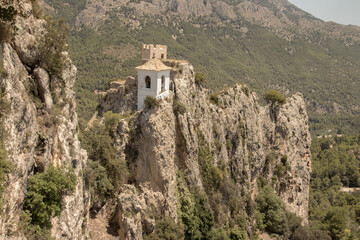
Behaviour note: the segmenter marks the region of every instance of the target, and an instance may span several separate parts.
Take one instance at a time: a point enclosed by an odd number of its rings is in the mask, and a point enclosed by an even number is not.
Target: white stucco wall
[[[138,70],[138,94],[137,109],[139,110],[143,108],[144,104],[144,100],[147,96],[151,96],[159,98],[160,97],[164,97],[168,95],[168,93],[165,93],[161,94],[161,77],[165,75],[165,90],[167,91],[169,90],[170,76],[170,70],[157,72],[155,71]],[[151,79],[151,88],[146,88],[146,86],[145,79],[148,75]]]
[[[161,86],[162,76],[165,76],[165,90],[169,90],[170,71],[160,71],[162,72],[158,72],[157,81],[157,95],[160,95],[161,93]]]

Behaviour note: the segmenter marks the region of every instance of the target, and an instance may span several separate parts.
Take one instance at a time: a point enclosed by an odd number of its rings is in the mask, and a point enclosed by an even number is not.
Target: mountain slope
[[[73,28],[70,38],[73,59],[79,68],[79,79],[77,87],[80,116],[89,119],[95,107],[93,91],[97,88],[105,88],[107,81],[135,73],[133,68],[140,63],[139,49],[142,43],[160,43],[169,45],[169,57],[188,59],[198,71],[204,71],[208,77],[208,86],[217,89],[240,82],[245,83],[261,94],[272,87],[287,94],[297,91],[303,92],[307,102],[313,129],[316,133],[333,128],[356,132],[360,110],[359,80],[360,50],[360,29],[355,26],[345,26],[333,23],[326,23],[313,17],[285,0],[229,1],[178,0],[166,1],[157,0],[149,1],[115,1],[111,0],[101,1],[90,0],[73,2],[68,0],[47,0],[48,5],[55,8],[60,17],[66,17]]]

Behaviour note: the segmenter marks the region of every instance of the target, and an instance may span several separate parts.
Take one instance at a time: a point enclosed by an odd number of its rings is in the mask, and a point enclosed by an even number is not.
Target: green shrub
[[[173,104],[173,111],[175,114],[179,114],[182,115],[186,112],[186,108],[185,105],[180,102],[176,100],[175,100]]]
[[[29,210],[25,210],[27,211],[23,211],[20,215],[19,230],[21,230],[24,234],[27,239],[46,240],[54,240],[56,239],[51,236],[51,231],[47,228],[43,228],[38,225],[35,225],[31,224],[31,214]]]
[[[103,205],[106,199],[113,196],[119,189],[122,184],[126,182],[128,175],[128,170],[125,162],[120,156],[114,145],[114,141],[111,136],[109,129],[95,121],[92,127],[89,129],[81,131],[79,136],[83,147],[87,150],[89,159],[85,174],[85,180],[89,187],[92,194],[92,208],[95,209]],[[103,172],[105,168],[106,172]]]
[[[216,138],[215,137],[214,141],[217,152],[220,152],[222,148],[222,144],[220,140]]]
[[[50,218],[53,216],[60,216],[62,205],[62,197],[75,189],[76,177],[71,169],[61,169],[50,165],[46,171],[42,173],[38,173],[29,179],[29,181],[23,207],[24,214],[30,219],[30,224],[44,228],[51,228]]]
[[[206,76],[204,72],[199,72],[195,74],[195,83],[199,85],[201,85],[205,83],[206,83]]]
[[[89,159],[85,169],[85,173],[84,175],[86,184],[89,188],[91,196],[91,206],[99,207],[109,198],[113,196],[114,191],[114,187],[111,180],[108,175],[107,170],[100,162],[91,160]]]
[[[256,199],[258,214],[256,214],[256,217],[259,222],[257,223],[258,227],[263,227],[271,233],[283,234],[286,227],[286,215],[282,203],[281,199],[275,194],[273,190],[270,186],[266,185],[265,187],[261,189]]]
[[[169,217],[165,217],[161,219],[156,221],[156,224],[155,229],[150,235],[144,236],[144,240],[180,240],[184,239],[183,225],[177,224]]]
[[[229,234],[227,230],[223,228],[213,228],[209,234],[208,235],[208,239],[211,240],[231,240],[231,237],[230,239]]]
[[[11,38],[12,39],[15,27],[14,24],[14,20],[17,13],[17,12],[13,6],[10,6],[6,8],[4,8],[0,6],[0,43],[5,42],[10,42]]]
[[[39,55],[38,64],[42,67],[51,75],[61,79],[62,78],[61,74],[66,65],[61,53],[68,50],[68,46],[66,41],[68,33],[70,29],[64,20],[54,20],[51,16],[46,14],[36,0],[32,0],[33,14],[37,19],[45,19],[47,23],[46,24],[46,33],[43,39],[41,39],[41,50]]]
[[[281,105],[286,103],[286,99],[282,94],[277,91],[273,90],[268,90],[264,95],[264,99],[265,99],[267,103],[271,103],[272,105],[276,103],[280,104]]]
[[[288,170],[289,168],[289,166],[288,162],[281,162],[277,164],[275,168],[274,173],[278,178],[282,178]]]
[[[63,20],[56,21],[49,17],[46,17],[47,23],[46,28],[47,32],[42,42],[42,46],[39,60],[40,66],[44,68],[50,75],[60,78],[62,77],[61,74],[65,67],[65,63],[62,57],[62,52],[67,51],[68,49],[66,41],[67,35],[69,28]]]
[[[7,160],[7,153],[4,147],[2,142],[0,140],[0,210],[2,207],[2,195],[5,188],[5,186],[6,174],[10,173],[13,169],[13,165]]]
[[[186,185],[184,177],[182,174],[178,174],[177,186],[179,203],[178,208],[178,215],[184,227],[185,240],[198,239],[206,239],[214,223],[214,218],[209,206],[208,201],[205,194],[201,193],[190,193]]]
[[[217,94],[211,94],[210,97],[210,102],[216,105],[218,105],[219,101],[219,98]]]
[[[235,227],[231,229],[230,230],[230,239],[233,240],[244,240],[248,239],[247,236],[246,231],[238,228],[239,227]]]
[[[269,171],[271,167],[274,163],[275,162],[277,157],[275,152],[273,151],[270,152],[270,153],[266,155],[263,171],[263,173],[269,173]]]
[[[156,98],[151,96],[147,96],[144,100],[144,103],[146,107],[150,109],[153,108],[158,107],[160,104],[160,100],[156,99]]]
[[[6,8],[4,8],[0,6],[0,19],[1,21],[10,22],[14,21],[15,15],[16,17],[17,12],[13,6],[10,6]]]
[[[112,131],[116,128],[121,119],[122,118],[120,114],[116,113],[114,113],[111,111],[107,111],[107,112],[103,114],[105,125],[106,129]]]
[[[220,185],[220,183],[223,179],[223,174],[221,170],[213,164],[213,157],[210,148],[208,144],[205,140],[203,134],[200,132],[198,132],[198,140],[199,144],[198,153],[198,161],[200,166],[202,181],[208,193],[212,192],[218,189]]]
[[[243,92],[244,92],[247,97],[249,97],[250,93],[250,90],[248,86],[244,85],[242,85],[241,88]]]

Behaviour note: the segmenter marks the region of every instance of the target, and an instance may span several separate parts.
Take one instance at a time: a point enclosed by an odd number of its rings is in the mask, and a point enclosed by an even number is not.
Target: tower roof
[[[135,68],[138,70],[156,71],[172,70],[171,69],[173,68],[166,66],[163,62],[162,64],[161,60],[155,58],[148,61],[144,64]]]

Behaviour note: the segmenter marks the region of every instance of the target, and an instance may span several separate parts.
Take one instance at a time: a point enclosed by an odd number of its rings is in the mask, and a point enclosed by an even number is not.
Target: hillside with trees
[[[159,43],[168,45],[169,58],[186,59],[193,64],[198,72],[205,72],[208,79],[206,86],[215,90],[237,83],[244,83],[261,95],[270,89],[275,89],[287,95],[298,91],[304,94],[310,115],[311,128],[313,135],[326,133],[356,133],[360,130],[359,82],[360,31],[358,27],[323,22],[302,11],[286,1],[232,1],[218,0],[211,3],[196,1],[185,3],[180,0],[173,0],[164,5],[157,1],[125,1],[115,2],[108,0],[96,5],[95,1],[47,0],[45,7],[67,21],[71,27],[69,42],[72,57],[78,69],[78,80],[76,86],[79,117],[89,119],[96,108],[96,97],[93,92],[97,89],[105,89],[109,81],[135,74],[134,67],[140,64],[140,50],[142,43]]]

